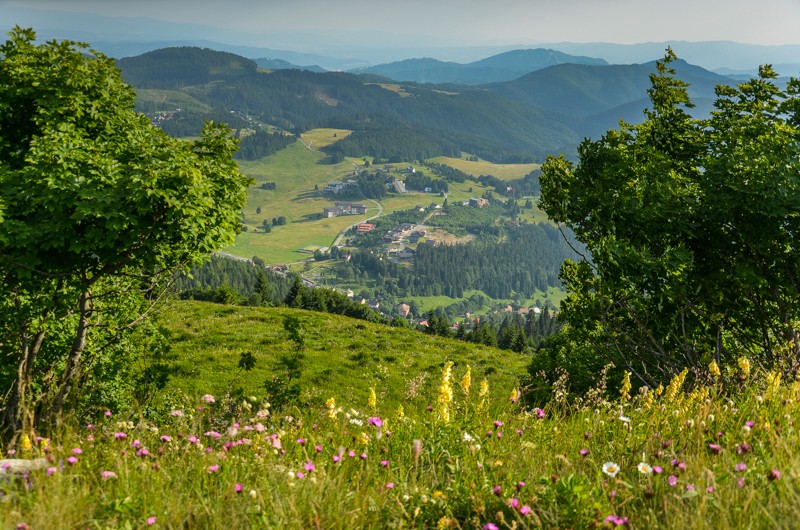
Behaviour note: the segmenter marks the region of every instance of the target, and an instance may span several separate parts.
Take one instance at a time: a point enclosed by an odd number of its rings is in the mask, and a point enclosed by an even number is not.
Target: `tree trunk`
[[[33,409],[29,393],[35,360],[41,347],[45,335],[44,331],[39,331],[31,341],[27,329],[23,329],[20,334],[21,351],[17,369],[17,375],[1,420],[2,431],[15,437],[17,433],[31,431],[33,427]]]
[[[88,329],[90,324],[89,319],[92,310],[90,306],[91,292],[85,291],[80,294],[78,307],[79,319],[74,341],[68,356],[67,362],[59,384],[59,388],[50,408],[47,412],[47,416],[57,416],[62,411],[72,387],[72,383],[76,379],[80,372],[81,366],[82,354],[86,345]]]

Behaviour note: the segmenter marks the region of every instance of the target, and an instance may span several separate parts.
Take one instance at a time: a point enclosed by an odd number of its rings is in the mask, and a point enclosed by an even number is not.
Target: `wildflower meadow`
[[[384,406],[375,388],[368,388],[369,397],[361,408],[342,408],[339,396],[330,396],[320,408],[272,411],[268,403],[244,403],[232,410],[211,394],[199,396],[191,409],[174,409],[160,425],[99,410],[92,424],[63,424],[49,439],[26,434],[6,458],[0,479],[0,524],[4,528],[373,528],[502,529],[525,528],[794,528],[800,499],[796,485],[800,450],[795,430],[800,398],[800,383],[783,384],[779,375],[737,372],[723,385],[711,366],[711,384],[684,390],[685,371],[666,387],[632,394],[627,376],[613,393],[621,397],[610,401],[602,387],[572,401],[566,388],[554,388],[553,397],[541,407],[526,405],[518,388],[492,388],[485,379],[473,381],[471,366],[445,363],[437,389],[428,406]],[[8,462],[19,457],[40,460],[40,469],[14,474]]]

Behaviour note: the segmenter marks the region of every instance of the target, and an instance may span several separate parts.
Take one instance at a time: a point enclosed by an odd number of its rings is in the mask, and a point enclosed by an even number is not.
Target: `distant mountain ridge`
[[[380,75],[394,80],[421,83],[444,84],[479,85],[513,80],[528,73],[561,64],[608,65],[604,59],[571,55],[550,49],[536,48],[509,51],[466,64],[451,62],[445,62],[430,58],[412,59],[352,70],[351,73]]]
[[[414,160],[443,155],[458,156],[463,151],[497,162],[541,160],[548,154],[561,152],[574,157],[579,141],[617,127],[620,119],[635,124],[643,119],[643,110],[648,107],[649,76],[657,70],[655,62],[630,65],[587,64],[558,64],[525,74],[514,80],[478,86],[425,84],[388,80],[373,74],[334,72],[317,73],[299,69],[273,69],[268,73],[258,68],[257,62],[234,54],[198,48],[170,48],[118,61],[125,80],[138,88],[155,89],[158,100],[136,101],[142,111],[165,111],[163,90],[174,90],[180,107],[186,109],[191,101],[194,111],[183,111],[198,130],[204,119],[251,119],[295,133],[318,127],[344,128],[356,131],[338,156],[369,156]],[[690,112],[700,116],[710,111],[716,84],[733,85],[734,81],[681,60],[671,63],[679,78],[691,84],[687,90],[697,107]],[[184,136],[198,133],[185,127]]]

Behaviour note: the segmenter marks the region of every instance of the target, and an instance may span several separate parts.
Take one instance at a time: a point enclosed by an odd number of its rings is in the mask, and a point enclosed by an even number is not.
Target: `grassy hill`
[[[425,334],[408,329],[384,326],[334,315],[284,308],[257,308],[226,306],[200,302],[173,302],[160,316],[160,323],[167,332],[171,349],[167,362],[170,380],[165,390],[167,396],[183,393],[196,397],[208,393],[221,397],[230,389],[238,389],[242,395],[264,396],[264,382],[280,372],[277,362],[280,357],[290,355],[295,348],[283,326],[285,317],[297,317],[303,331],[306,364],[300,381],[304,400],[319,406],[331,395],[344,406],[360,407],[366,403],[370,386],[375,388],[382,402],[394,407],[401,403],[422,406],[434,395],[438,377],[445,362],[451,361],[462,370],[469,363],[478,382],[485,375],[493,387],[513,388],[525,374],[529,358],[519,354]],[[237,376],[239,359],[242,352],[252,353],[257,361],[254,368]]]

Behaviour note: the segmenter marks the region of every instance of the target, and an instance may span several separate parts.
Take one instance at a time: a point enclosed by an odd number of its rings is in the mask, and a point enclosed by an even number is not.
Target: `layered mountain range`
[[[182,108],[194,108],[194,118],[241,117],[295,133],[321,126],[348,128],[357,132],[342,148],[345,156],[397,156],[415,159],[463,151],[494,161],[541,160],[546,154],[563,152],[572,157],[582,138],[595,137],[623,120],[638,123],[648,105],[647,92],[657,62],[614,66],[601,59],[569,55],[545,49],[512,51],[464,65],[423,59],[404,61],[349,73],[312,71],[281,62],[249,59],[230,53],[191,47],[161,49],[117,61],[127,82],[140,89],[139,107],[144,111],[171,110],[179,100]],[[737,81],[679,60],[671,64],[677,77],[689,83],[689,93],[696,106],[691,112],[702,115],[712,110],[715,85],[734,85]],[[159,101],[151,97],[157,88]]]

